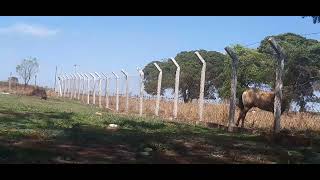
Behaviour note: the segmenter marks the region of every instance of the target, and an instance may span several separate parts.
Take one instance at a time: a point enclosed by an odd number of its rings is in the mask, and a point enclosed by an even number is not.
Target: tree
[[[274,67],[274,63],[272,59],[268,56],[266,54],[260,53],[257,50],[244,47],[240,45],[236,45],[232,47],[239,58],[237,73],[238,78],[237,85],[237,89],[236,96],[239,97],[242,93],[242,92],[250,87],[259,88],[267,87],[271,87],[274,80],[274,73],[275,75]],[[230,98],[231,74],[231,59],[229,56],[224,63],[224,69],[217,79],[217,85],[219,96],[223,98]]]
[[[307,39],[301,36],[291,33],[287,33],[273,36],[278,43],[283,48],[286,55],[286,59],[284,73],[284,96],[288,103],[293,101],[300,105],[300,111],[305,111],[307,102],[320,102],[320,98],[316,98],[313,91],[320,90],[320,44],[317,40],[311,39]],[[251,49],[238,45],[232,46],[239,58],[237,93],[238,98],[244,90],[250,87],[259,88],[274,88],[275,84],[275,53],[268,41],[269,36],[261,41],[260,46],[256,49]],[[205,86],[205,98],[215,98],[216,93],[223,99],[230,97],[231,58],[219,52],[201,50],[200,53],[207,63]],[[198,98],[199,94],[201,64],[193,51],[185,51],[179,53],[175,58],[181,67],[180,83],[179,94],[181,94],[185,102]],[[174,76],[176,68],[170,60],[167,59],[157,62],[163,70],[163,77],[161,94],[164,90],[170,88],[174,89]],[[151,61],[144,69],[145,75],[145,85],[147,93],[152,94],[156,94],[158,72]]]
[[[165,61],[167,60],[163,59],[162,61],[153,61],[146,65],[144,69],[143,68],[144,74],[144,80],[145,90],[148,94],[155,95],[157,94],[157,85],[158,71],[154,65],[154,63],[156,63],[160,66],[163,71],[165,69],[164,65],[166,65]],[[162,81],[161,95],[163,95],[164,91],[166,88],[168,83],[163,83],[163,81],[169,80],[167,79],[171,76],[169,76],[168,77],[166,73],[162,75],[166,77],[167,78],[162,78]]]
[[[313,21],[314,24],[319,23],[320,23],[320,16],[302,16],[303,18],[308,17],[312,17]]]
[[[299,35],[291,33],[287,33],[285,34],[281,34],[273,37],[278,41],[280,46],[284,49],[286,56],[285,68],[284,79],[284,91],[286,91],[286,95],[290,100],[298,103],[300,107],[300,111],[304,111],[306,110],[305,106],[308,101],[315,98],[314,93],[314,84],[320,80],[320,75],[319,71],[320,65],[320,44],[318,41],[311,39],[307,39]],[[266,40],[270,37],[266,37],[258,48],[258,52],[267,54],[272,57],[274,52],[273,52],[270,45]]]
[[[190,102],[191,100],[199,97],[200,87],[200,74],[202,65],[200,61],[196,55],[195,56],[195,51],[183,51],[176,55],[175,59],[181,68],[180,81],[179,91],[183,98],[185,102]],[[205,98],[215,98],[215,85],[216,79],[222,70],[224,59],[227,57],[223,54],[218,52],[212,51],[199,50],[199,52],[205,60],[207,64],[206,76],[205,87]],[[176,68],[173,63],[173,62],[168,59],[165,59],[161,61],[157,61],[158,65],[162,68],[163,74],[161,93],[162,95],[165,89],[174,89],[174,80]],[[145,78],[145,88],[147,93],[152,94],[156,94],[157,84],[158,71],[153,64],[155,62],[151,62],[144,68]]]
[[[17,65],[16,70],[16,71],[21,78],[23,79],[25,87],[27,86],[31,78],[37,73],[39,69],[39,65],[36,58],[27,58],[29,59],[24,59],[20,65]]]

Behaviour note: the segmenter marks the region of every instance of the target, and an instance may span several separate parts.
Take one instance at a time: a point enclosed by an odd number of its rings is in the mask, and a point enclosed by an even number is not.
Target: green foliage
[[[146,92],[150,94],[155,95],[157,94],[157,82],[159,72],[155,66],[154,67],[154,63],[157,63],[160,67],[161,68],[163,73],[162,78],[162,83],[161,94],[163,95],[165,89],[169,88],[172,84],[172,81],[174,85],[174,78],[170,72],[172,72],[173,69],[168,65],[169,61],[166,59],[165,59],[161,61],[153,61],[146,65],[144,69],[143,68],[145,80],[144,78],[145,86],[145,88]]]
[[[301,111],[305,111],[305,105],[307,101],[319,102],[312,92],[319,90],[320,72],[320,43],[316,40],[310,39],[291,33],[286,33],[273,36],[285,53],[284,86],[284,94],[289,102],[295,101],[300,105]],[[238,71],[237,97],[246,89],[250,87],[260,88],[266,85],[274,89],[276,55],[268,41],[270,35],[261,41],[260,46],[256,49],[247,48],[240,45],[236,45],[232,47],[235,51],[239,58]],[[230,97],[231,61],[230,57],[218,52],[201,50],[200,53],[207,63],[205,87],[205,98],[215,98],[215,92],[223,99]],[[181,67],[180,84],[180,93],[186,102],[199,97],[200,78],[202,65],[193,51],[185,51],[177,54],[175,58]],[[174,80],[176,68],[172,62],[167,60],[157,62],[163,70],[162,94],[168,88],[174,88]],[[151,94],[156,94],[158,72],[151,61],[144,69],[146,84],[146,91]]]
[[[300,106],[300,111],[305,111],[306,100],[314,98],[314,83],[320,80],[320,75],[319,71],[320,65],[320,44],[318,41],[311,39],[307,39],[301,36],[295,34],[289,33],[281,34],[273,37],[279,44],[282,48],[286,56],[284,78],[284,89],[288,98],[292,101],[298,102]],[[275,56],[270,45],[266,40],[270,37],[266,37],[261,43],[258,49],[259,52],[267,54],[270,56]]]
[[[180,77],[180,81],[179,90],[185,102],[191,101],[193,99],[198,98],[200,89],[199,88],[200,84],[201,72],[202,64],[198,58],[195,54],[195,51],[185,51],[178,54],[175,59],[181,68]],[[219,52],[211,51],[200,50],[198,51],[205,60],[207,64],[206,72],[205,91],[205,98],[215,98],[214,95],[215,90],[214,88],[216,84],[218,75],[221,73],[223,66],[224,60],[226,56]],[[161,68],[163,72],[162,86],[161,93],[163,94],[164,90],[170,88],[174,89],[174,84],[176,68],[171,60],[166,59],[157,63]],[[151,62],[144,68],[145,78],[145,88],[147,93],[152,94],[156,94],[157,85],[158,71],[153,64],[155,62]]]
[[[246,89],[250,86],[257,87],[257,88],[264,84],[272,86],[274,70],[274,61],[268,56],[266,54],[260,53],[253,49],[246,48],[240,45],[235,45],[233,48],[237,55],[239,59],[238,67],[237,72],[237,97]],[[231,59],[232,58],[228,57],[224,65],[224,69],[219,77],[218,91],[220,96],[224,98],[230,97],[231,75]]]

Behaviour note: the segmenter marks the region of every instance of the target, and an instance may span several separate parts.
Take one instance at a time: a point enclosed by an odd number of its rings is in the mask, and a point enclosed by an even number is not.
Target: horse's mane
[[[250,88],[244,91],[250,91],[251,90],[255,93],[273,93],[273,91],[267,91],[263,90],[253,87],[254,88]]]

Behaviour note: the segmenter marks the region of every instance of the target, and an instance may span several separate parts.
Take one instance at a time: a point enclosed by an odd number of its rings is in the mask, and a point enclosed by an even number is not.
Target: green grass
[[[317,143],[310,147],[285,146],[267,141],[263,136],[243,133],[228,133],[222,130],[171,122],[165,122],[160,119],[144,118],[113,114],[96,107],[84,105],[74,101],[50,98],[46,101],[36,97],[23,97],[8,95],[0,95],[0,163],[7,163],[319,163],[319,148]],[[118,124],[121,128],[117,131],[111,131],[106,128],[111,123]],[[152,148],[152,152],[147,156],[141,154],[146,147]],[[102,116],[97,116],[95,112],[102,112]]]

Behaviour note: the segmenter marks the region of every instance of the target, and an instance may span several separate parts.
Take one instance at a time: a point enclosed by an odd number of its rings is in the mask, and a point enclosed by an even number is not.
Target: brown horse
[[[274,112],[274,101],[275,93],[273,92],[267,92],[255,89],[250,89],[243,92],[239,99],[238,107],[240,108],[240,111],[238,119],[236,125],[237,127],[239,124],[240,120],[242,120],[241,126],[243,129],[244,125],[244,120],[245,118],[247,113],[251,108],[256,107],[263,110],[271,112]],[[284,96],[281,105],[281,114],[284,112],[288,105]]]

